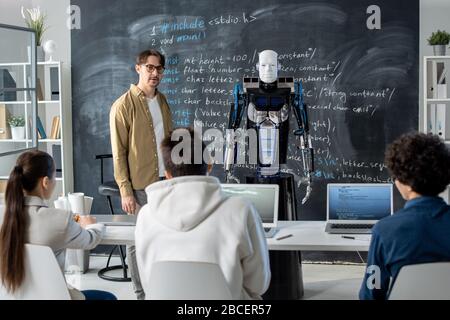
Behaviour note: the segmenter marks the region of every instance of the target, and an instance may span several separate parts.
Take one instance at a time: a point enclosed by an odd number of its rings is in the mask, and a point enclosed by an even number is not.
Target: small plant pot
[[[433,51],[435,56],[445,56],[446,52],[446,45],[433,45]]]
[[[14,140],[18,140],[25,139],[25,127],[11,127],[11,131],[12,139]]]

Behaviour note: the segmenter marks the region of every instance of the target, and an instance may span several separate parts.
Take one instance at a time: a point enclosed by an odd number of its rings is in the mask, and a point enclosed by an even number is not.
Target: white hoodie
[[[253,205],[241,198],[235,197],[230,198],[223,193],[218,178],[203,176],[184,176],[154,183],[146,188],[148,203],[139,212],[135,233],[137,262],[142,284],[145,292],[152,292],[148,286],[152,265],[156,261],[195,261],[215,263],[220,266],[227,282],[233,299],[258,299],[268,288],[270,281],[270,271],[268,251],[261,220]]]

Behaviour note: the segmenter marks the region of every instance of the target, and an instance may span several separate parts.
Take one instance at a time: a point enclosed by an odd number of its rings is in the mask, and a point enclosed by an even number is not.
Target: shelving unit
[[[423,103],[424,111],[423,116],[424,120],[422,130],[421,132],[437,134],[444,140],[446,144],[450,144],[450,56],[425,56],[423,62],[423,86],[424,90],[423,99]],[[443,112],[437,114],[438,110]]]
[[[38,148],[52,155],[55,160],[57,171],[57,187],[54,194],[67,193],[67,177],[71,172],[65,168],[64,149],[64,137],[63,122],[65,118],[65,111],[62,104],[62,63],[58,61],[53,62],[37,62],[37,81],[40,81],[43,96],[41,100],[38,99],[37,112],[37,116],[41,119],[42,125],[47,136],[45,139],[38,139]],[[32,146],[32,121],[29,121],[31,112],[30,113],[31,102],[27,93],[18,93],[16,101],[0,101],[0,105],[5,105],[10,115],[15,116],[21,115],[26,119],[25,124],[25,139],[0,139],[0,149],[4,146],[10,146],[14,144],[19,147],[28,147]],[[29,83],[27,71],[30,67],[30,63],[0,63],[0,68],[9,70],[11,74],[16,76],[15,80],[17,87],[27,88]],[[53,118],[59,116],[59,130],[60,134],[59,138],[51,138]],[[0,180],[7,180],[11,166],[0,166]]]
[[[432,133],[440,136],[450,149],[450,56],[424,56],[423,61],[423,126],[421,131],[427,133]],[[445,192],[440,195],[450,204],[450,185]]]

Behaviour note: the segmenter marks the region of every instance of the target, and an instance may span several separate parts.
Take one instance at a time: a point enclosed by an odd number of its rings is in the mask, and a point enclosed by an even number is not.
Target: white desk
[[[326,221],[280,221],[279,224],[280,229],[274,238],[267,239],[269,250],[280,250],[321,251],[368,251],[370,240],[370,235],[351,235],[357,239],[344,239],[339,235],[324,233]],[[130,245],[134,244],[134,226],[106,226],[103,241],[99,244],[118,245]],[[294,236],[281,240],[275,240],[278,238],[291,233]],[[101,221],[105,221],[103,216]]]

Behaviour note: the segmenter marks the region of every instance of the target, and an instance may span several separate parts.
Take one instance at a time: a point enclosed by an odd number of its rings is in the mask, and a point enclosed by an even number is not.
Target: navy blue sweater
[[[395,280],[402,266],[407,265],[432,262],[450,261],[450,207],[439,197],[427,197],[423,196],[406,202],[404,208],[393,215],[381,220],[373,227],[371,244],[369,249],[366,273],[359,294],[359,299],[387,299],[390,288],[390,279]],[[378,282],[374,280],[380,274],[378,288],[373,286]],[[370,266],[378,266],[379,268]]]

